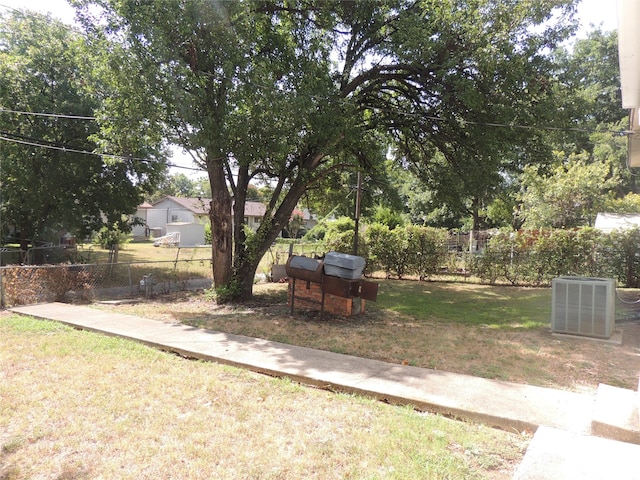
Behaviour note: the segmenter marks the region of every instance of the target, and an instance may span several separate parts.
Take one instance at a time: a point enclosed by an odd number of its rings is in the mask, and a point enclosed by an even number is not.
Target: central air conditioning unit
[[[615,325],[615,280],[608,278],[576,277],[560,277],[552,280],[552,315],[551,328],[553,333],[559,333],[585,336],[608,339],[612,336]]]

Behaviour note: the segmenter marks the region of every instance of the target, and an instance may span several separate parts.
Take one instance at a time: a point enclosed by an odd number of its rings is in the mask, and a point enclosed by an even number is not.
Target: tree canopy
[[[137,149],[113,149],[108,152],[127,156],[101,156],[102,147],[95,137],[99,130],[95,116],[100,108],[100,99],[93,94],[89,86],[93,76],[86,63],[87,52],[83,37],[49,17],[40,17],[20,12],[0,18],[0,118],[1,130],[0,149],[2,234],[17,232],[22,249],[38,241],[52,241],[68,231],[83,238],[106,224],[124,226],[123,215],[135,212],[145,190],[149,189],[161,167],[161,163],[143,162],[130,158],[141,152]]]
[[[130,0],[74,0],[96,44],[107,41],[124,52],[130,76],[117,79],[128,94],[105,111],[116,109],[124,116],[147,100],[144,109],[165,137],[193,152],[208,173],[213,199],[211,211],[214,284],[234,298],[248,298],[259,259],[289,220],[303,194],[338,171],[369,170],[384,159],[388,146],[394,142],[403,162],[428,182],[435,195],[441,198],[455,186],[459,197],[470,201],[446,199],[452,209],[474,211],[502,180],[501,172],[550,155],[538,132],[485,128],[488,123],[532,125],[543,120],[558,121],[553,109],[554,81],[549,53],[575,30],[573,0],[523,0],[515,3],[484,0],[388,0],[373,2],[348,2],[329,0],[212,2],[208,0],[145,2]],[[274,187],[257,235],[246,237],[241,220],[250,182],[258,179]],[[107,139],[122,129],[116,124],[100,132]]]

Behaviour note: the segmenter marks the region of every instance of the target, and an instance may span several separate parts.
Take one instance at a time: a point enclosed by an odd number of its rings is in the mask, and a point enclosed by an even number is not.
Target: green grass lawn
[[[68,328],[60,324],[4,314],[0,318],[0,474],[2,480],[40,478],[71,479],[107,478],[112,479],[164,478],[179,479],[346,479],[439,479],[510,478],[531,437],[421,413],[356,396],[332,393],[222,365],[188,360],[126,340]]]
[[[118,255],[118,262],[135,264],[148,263],[157,263],[155,273],[160,274],[162,269],[171,270],[174,262],[178,261],[179,265],[189,261],[199,260],[206,268],[202,269],[194,268],[198,275],[208,278],[212,277],[211,260],[211,245],[191,248],[187,247],[153,247],[153,240],[129,242],[121,246]],[[270,275],[272,265],[277,264],[285,265],[288,257],[289,245],[285,243],[275,243],[269,249],[260,262],[256,271],[257,274]],[[109,251],[92,244],[78,245],[79,258],[85,263],[105,263],[110,260]],[[325,252],[323,244],[293,244],[293,251],[294,255],[305,255],[310,256],[319,255]]]
[[[128,263],[147,262],[169,262],[178,260],[201,259],[211,259],[211,246],[195,247],[155,247],[152,240],[147,241],[138,241],[126,243],[120,246],[118,254],[118,262]],[[109,261],[109,250],[105,249],[93,244],[82,244],[78,246],[78,252],[86,263],[104,263]]]
[[[551,290],[547,288],[531,288],[483,285],[466,283],[446,283],[388,280],[380,283],[379,297],[375,308],[385,309],[415,317],[430,316],[463,325],[487,326],[500,329],[527,328],[539,328],[549,325],[551,313]]]

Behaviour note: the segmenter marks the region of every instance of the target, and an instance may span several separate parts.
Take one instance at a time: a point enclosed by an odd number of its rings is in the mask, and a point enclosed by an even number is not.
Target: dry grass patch
[[[354,396],[335,394],[213,363],[191,361],[121,339],[71,329],[58,324],[2,314],[0,321],[0,474],[1,480],[41,478],[60,479],[106,478],[113,479],[234,479],[243,478],[279,479],[408,478],[510,478],[529,441],[529,437],[447,419]]]
[[[636,390],[640,368],[640,325],[634,322],[623,325],[623,344],[619,346],[579,339],[561,339],[552,337],[549,328],[551,297],[550,289],[534,289],[466,284],[380,280],[379,302],[367,304],[367,315],[348,319],[329,316],[321,320],[318,314],[297,310],[292,316],[286,303],[286,284],[256,285],[256,298],[251,304],[235,306],[219,306],[199,294],[178,294],[136,304],[113,307],[122,312],[227,332],[380,360],[473,375],[482,377],[592,393],[600,383]]]

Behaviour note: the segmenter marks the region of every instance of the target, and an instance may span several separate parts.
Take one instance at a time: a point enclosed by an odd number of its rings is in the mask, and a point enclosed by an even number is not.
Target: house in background
[[[149,237],[147,218],[147,212],[154,207],[149,202],[145,202],[138,206],[134,217],[137,221],[137,224],[132,226],[132,233],[135,239],[144,239]]]
[[[308,209],[301,210],[301,209],[295,207],[290,217],[290,221],[281,234],[284,238],[302,238],[311,228],[317,224],[317,220],[312,216]]]
[[[166,225],[170,223],[200,223],[205,224],[209,218],[209,206],[212,199],[202,198],[187,198],[168,196],[153,204],[151,209],[147,211],[147,224],[150,229],[162,229],[161,233],[163,236],[166,232]]]
[[[303,227],[305,230],[307,232],[317,225],[319,221],[317,215],[310,212],[310,210],[306,208],[302,210],[303,216]]]
[[[263,203],[251,201],[247,201],[245,204],[244,215],[244,223],[250,227],[254,232],[258,229],[263,218],[266,212],[266,207]]]
[[[209,221],[209,209],[211,198],[189,198],[168,196],[150,205],[146,202],[138,207],[136,217],[145,225],[134,227],[134,237],[159,238],[171,233],[180,232],[181,246],[204,245],[204,227]],[[255,231],[259,226],[266,211],[265,205],[259,202],[248,201],[245,205],[244,222]]]

